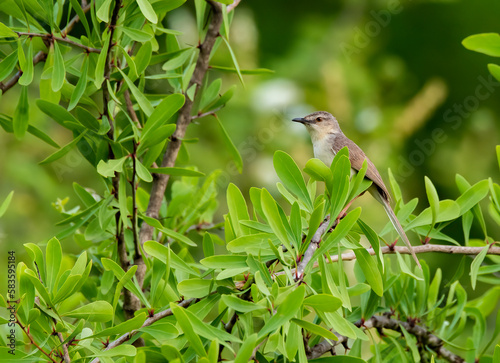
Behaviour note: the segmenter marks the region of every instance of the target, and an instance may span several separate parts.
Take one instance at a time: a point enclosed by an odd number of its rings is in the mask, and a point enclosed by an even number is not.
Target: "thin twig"
[[[330,219],[328,215],[320,225],[316,231],[311,239],[310,243],[296,269],[295,277],[297,281],[303,279],[304,272],[307,265],[308,265],[319,245],[320,244],[322,235],[327,231]]]
[[[423,253],[429,253],[433,252],[450,254],[469,255],[477,255],[486,247],[476,247],[458,246],[442,245],[426,244],[428,245],[417,246],[413,246],[413,249],[416,254]],[[380,248],[382,254],[394,254],[397,252],[401,254],[411,254],[411,253],[406,246],[385,246]],[[356,255],[352,251],[341,254],[342,261],[356,260]],[[500,247],[497,247],[490,245],[488,252],[489,255],[500,255]],[[339,256],[336,254],[331,256],[326,261],[327,263],[332,262],[338,262]],[[370,255],[375,255],[376,253],[373,248],[368,248],[367,251]],[[285,274],[285,271],[279,271],[272,276],[277,276]],[[315,261],[312,268],[316,268],[320,265]],[[295,268],[290,271],[295,274]]]
[[[233,10],[238,6],[241,1],[242,0],[233,0],[235,1],[231,4],[227,6],[227,9],[226,7],[228,13],[232,11]]]
[[[85,50],[87,52],[96,53],[100,53],[101,49],[94,48],[86,46],[82,44],[76,42],[70,39],[54,36],[52,34],[44,33],[38,33],[20,32],[16,31],[19,37],[20,36],[36,37],[40,37],[46,40],[51,41],[56,40],[60,42],[64,42],[81,48]]]
[[[63,358],[65,363],[70,363],[71,361],[67,347],[67,344],[64,344],[64,339],[62,333],[58,332],[57,334],[61,343],[63,343],[62,345],[63,351]]]
[[[108,345],[104,350],[106,351],[114,348],[122,344],[131,339],[133,335],[134,335],[139,331],[136,329],[124,334]],[[172,311],[170,308],[153,315],[146,320],[141,327],[146,327],[151,325],[157,321],[161,319],[173,315]],[[177,305],[177,306],[186,308],[193,302],[198,299],[192,298],[187,300],[184,300]],[[96,358],[90,362],[92,363],[96,363],[100,362],[99,358]]]
[[[221,106],[213,110],[203,113],[199,113],[196,115],[191,116],[191,120],[202,118],[211,115],[215,115],[216,113],[217,112],[223,108],[223,106]]]
[[[206,0],[212,6],[212,15],[204,41],[199,46],[200,51],[192,77],[187,88],[188,90],[192,85],[196,85],[195,96],[197,95],[209,65],[209,61],[212,50],[216,40],[219,35],[219,31],[223,20],[221,4],[210,0]],[[193,105],[193,101],[187,96],[185,102],[179,113],[176,124],[177,126],[165,153],[163,159],[161,167],[174,167],[187,128],[191,121],[191,113]],[[146,216],[153,218],[158,218],[163,199],[170,175],[166,174],[154,174],[154,178],[147,209]],[[140,241],[142,244],[148,240],[152,239],[154,228],[143,221],[140,231]],[[145,277],[136,275],[140,285]]]
[[[16,316],[16,322],[26,335],[29,339],[31,343],[32,344],[50,360],[51,362],[56,363],[58,362],[52,358],[51,355],[46,352],[36,343],[31,335],[24,325],[22,324]]]
[[[64,38],[69,33],[80,20],[79,16],[75,15],[61,32],[61,34]],[[87,4],[86,0],[82,0],[82,10],[85,15],[90,9],[92,4]]]

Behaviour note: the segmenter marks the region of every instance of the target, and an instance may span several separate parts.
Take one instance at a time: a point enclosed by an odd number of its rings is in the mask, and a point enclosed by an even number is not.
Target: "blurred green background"
[[[189,128],[188,138],[199,138],[199,143],[188,143],[189,158],[185,154],[178,164],[195,164],[203,173],[222,168],[219,217],[225,213],[225,189],[229,181],[237,184],[247,196],[250,186],[267,187],[276,195],[276,177],[271,158],[276,150],[284,150],[293,156],[301,168],[312,155],[310,140],[304,127],[289,120],[317,110],[326,110],[337,116],[344,132],[360,146],[377,166],[387,182],[387,169],[391,168],[401,185],[406,200],[419,197],[419,211],[427,206],[423,179],[426,174],[435,183],[441,199],[458,197],[454,174],[459,173],[472,183],[488,177],[500,178],[494,148],[499,142],[500,84],[492,80],[485,65],[495,59],[465,49],[460,42],[471,34],[500,31],[500,2],[494,0],[458,1],[361,1],[339,1],[319,0],[311,2],[276,0],[242,0],[235,13],[229,39],[242,69],[262,67],[273,69],[274,73],[246,77],[244,88],[235,75],[211,71],[210,77],[223,77],[223,89],[238,84],[236,95],[219,115],[245,160],[243,173],[239,175],[223,144],[219,128],[212,117],[202,118]],[[79,204],[71,185],[75,182],[100,192],[103,188],[96,173],[76,151],[50,165],[37,164],[55,150],[29,134],[22,140],[16,140],[13,135],[0,132],[0,202],[14,189],[16,193],[8,212],[0,221],[0,250],[18,250],[19,260],[24,254],[22,243],[46,241],[60,229],[54,223],[61,219],[53,204],[68,197],[67,210]],[[165,26],[184,31],[180,39],[185,45],[198,43],[193,3],[188,4],[170,13]],[[30,123],[46,131],[61,145],[70,141],[71,135],[37,109],[34,100],[40,96],[35,81],[30,88]],[[381,207],[369,196],[356,203],[363,206],[363,217],[379,232],[388,221]],[[19,93],[19,86],[0,97],[0,113],[13,115]],[[232,66],[229,54],[222,45],[212,61],[213,65]],[[147,93],[165,93],[166,83],[148,80]],[[449,226],[448,232],[463,244],[461,225]],[[489,217],[486,212],[490,235],[499,236]],[[78,247],[67,239],[63,244],[65,251]],[[474,224],[472,235],[482,239],[481,230]],[[442,257],[426,255],[425,260],[436,261]],[[36,77],[40,77],[42,65],[36,65]]]

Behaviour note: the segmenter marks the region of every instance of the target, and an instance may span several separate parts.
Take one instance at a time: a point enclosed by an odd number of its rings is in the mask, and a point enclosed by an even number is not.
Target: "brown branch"
[[[228,5],[226,9],[228,13],[238,6],[241,1],[242,0],[234,0],[234,2],[232,4]]]
[[[427,253],[434,252],[450,254],[471,255],[477,255],[486,247],[474,247],[460,246],[442,245],[426,244],[428,245],[414,246],[413,249],[415,253]],[[397,252],[401,254],[411,254],[411,253],[406,246],[393,246],[395,247],[385,246],[381,248],[382,254],[394,254]],[[354,252],[349,252],[341,255],[343,261],[356,259]],[[500,247],[490,246],[488,252],[491,255],[500,255]],[[330,256],[332,262],[338,262],[339,256],[337,255]],[[372,248],[367,249],[370,255],[375,255],[376,253]],[[313,267],[318,267],[316,262]]]
[[[223,108],[223,106],[221,106],[213,110],[203,113],[199,113],[196,115],[191,116],[191,120],[192,120],[205,117],[211,115],[215,115],[216,113],[217,112]]]
[[[2,92],[2,94],[6,92],[16,84],[22,75],[22,71],[20,70],[10,79],[6,83],[0,82],[0,89]],[[64,38],[68,34],[79,21],[80,20],[78,15],[75,15],[61,32]],[[43,51],[39,51],[33,58],[33,64],[35,65],[40,62],[45,60],[47,58],[47,54]],[[87,5],[82,2],[82,8],[84,14],[90,9],[91,5]]]
[[[477,255],[486,247],[476,247],[458,246],[442,245],[426,244],[428,245],[417,246],[413,246],[413,249],[416,254],[423,253],[429,253],[433,252],[450,254],[469,255]],[[385,246],[381,248],[382,254],[394,254],[397,252],[401,254],[411,254],[411,253],[406,246]],[[356,255],[352,251],[341,254],[342,261],[356,260]],[[488,255],[500,255],[500,247],[496,247],[491,244],[488,251]],[[335,254],[330,256],[327,262],[338,262],[339,256]],[[373,248],[368,248],[367,251],[370,255],[375,255],[376,253]],[[283,275],[285,271],[278,271],[273,276]],[[316,268],[320,265],[315,261],[312,268]],[[295,268],[290,271],[295,274]]]
[[[114,348],[124,343],[132,338],[132,336],[138,333],[138,329],[136,329],[124,334],[108,345],[104,350],[106,351]],[[173,314],[170,308],[153,315],[146,320],[141,327],[145,327],[149,326],[163,318],[170,316]],[[184,300],[177,305],[180,307],[186,308],[193,302],[198,299],[192,298],[187,300]],[[92,363],[96,363],[100,362],[99,358],[96,358],[90,362]]]
[[[187,88],[188,89],[194,84],[196,85],[195,96],[197,95],[209,65],[209,58],[216,40],[219,35],[219,31],[223,20],[221,3],[206,0],[212,6],[212,16],[205,39],[199,46],[200,51],[193,75]],[[185,102],[179,112],[176,129],[164,155],[161,167],[174,167],[179,150],[187,128],[191,121],[191,113],[193,105],[193,101],[187,96]],[[148,206],[146,213],[147,217],[159,218],[159,212],[170,175],[166,174],[153,174],[154,178]],[[148,240],[152,239],[154,228],[143,221],[140,231],[140,241],[142,244]],[[137,275],[139,283],[142,285],[144,275],[141,276]]]
[[[52,358],[50,354],[46,352],[35,342],[28,329],[24,326],[23,325],[16,316],[16,322],[26,335],[29,339],[31,343],[32,344],[50,360],[51,362],[56,363],[58,362]]]
[[[295,278],[297,281],[303,279],[305,269],[308,264],[312,258],[315,252],[318,248],[321,241],[322,235],[327,231],[330,219],[328,215],[320,225],[311,239],[310,243],[296,269]]]
[[[40,37],[44,39],[44,40],[51,41],[56,40],[60,42],[64,42],[81,48],[85,50],[86,52],[99,53],[101,52],[101,49],[94,48],[83,45],[72,40],[71,39],[58,37],[51,34],[45,33],[35,33],[23,32],[19,32],[15,32],[20,36],[36,37]]]
[[[441,339],[423,327],[421,326],[404,321],[393,319],[386,315],[380,316],[375,315],[365,321],[360,320],[354,324],[359,327],[382,329],[387,329],[399,332],[401,333],[401,325],[411,334],[417,338],[418,342],[424,345],[437,353],[441,357],[452,363],[462,363],[466,361],[463,358],[453,353],[444,347],[445,342]],[[339,341],[325,340],[311,348],[307,356],[308,359],[313,359],[321,357],[325,353],[332,350],[336,346],[340,344],[346,346],[348,338],[337,334]]]
[[[64,38],[69,33],[80,20],[79,16],[75,15],[61,32],[61,34]],[[88,4],[85,0],[82,0],[82,10],[85,15],[90,9],[92,5]]]
[[[67,347],[67,344],[62,344],[63,352],[63,358],[65,363],[70,363],[71,361]],[[63,339],[62,333],[58,332],[57,334],[61,343],[65,342],[64,341],[64,337]]]
[[[0,90],[4,93],[6,92],[16,84],[23,73],[21,70],[18,70],[14,76],[5,83],[1,82],[0,83]],[[44,51],[40,51],[34,56],[33,60],[33,64],[35,65],[40,62],[45,60],[47,57],[47,55]]]

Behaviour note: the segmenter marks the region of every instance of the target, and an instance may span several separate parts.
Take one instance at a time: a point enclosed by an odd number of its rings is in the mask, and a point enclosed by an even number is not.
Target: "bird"
[[[351,140],[343,133],[337,120],[333,115],[325,111],[319,111],[300,118],[294,118],[292,121],[301,123],[305,125],[310,135],[314,151],[314,157],[319,159],[328,166],[330,166],[335,156],[342,148],[347,147],[349,152],[349,159],[351,166],[351,176],[358,172],[362,167],[365,159],[367,163],[367,167],[365,178],[372,182],[369,191],[376,200],[382,204],[391,222],[401,238],[404,242],[409,250],[418,267],[421,268],[420,263],[405,232],[402,227],[390,204],[390,195],[377,169],[373,163],[365,154],[359,146]]]

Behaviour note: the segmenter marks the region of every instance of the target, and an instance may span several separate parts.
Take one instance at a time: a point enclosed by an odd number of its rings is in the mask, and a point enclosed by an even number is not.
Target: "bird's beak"
[[[301,123],[303,124],[310,123],[310,121],[309,121],[304,118],[295,118],[293,119],[292,120],[292,121]]]

